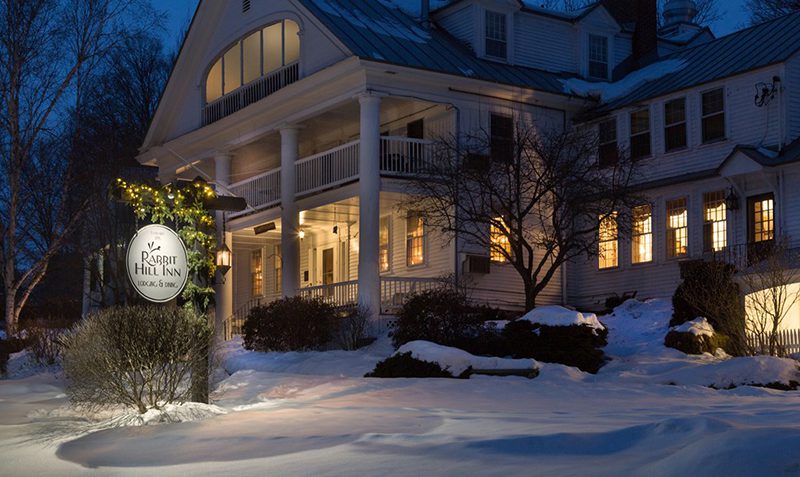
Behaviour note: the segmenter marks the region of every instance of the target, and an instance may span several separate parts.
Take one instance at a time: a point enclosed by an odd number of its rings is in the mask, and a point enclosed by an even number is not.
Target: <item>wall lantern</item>
[[[739,199],[732,187],[731,187],[728,194],[725,198],[724,201],[727,209],[733,211],[738,210],[739,206]]]
[[[232,253],[226,244],[223,243],[222,246],[217,248],[216,253],[216,266],[222,275],[225,275],[231,267],[232,259]]]

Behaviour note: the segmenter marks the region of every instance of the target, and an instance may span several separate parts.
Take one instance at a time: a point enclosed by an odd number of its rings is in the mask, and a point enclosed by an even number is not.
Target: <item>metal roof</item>
[[[390,6],[379,0],[300,0],[302,4],[357,56],[368,60],[451,74],[559,94],[566,95],[558,74],[528,67],[514,66],[488,60],[479,59],[469,47],[435,26],[426,27],[399,9]]]
[[[800,12],[796,12],[695,46],[680,50],[664,57],[659,60],[677,59],[686,62],[686,66],[680,70],[642,84],[624,96],[599,107],[596,112],[605,112],[680,90],[707,83],[769,65],[785,61],[800,49]]]

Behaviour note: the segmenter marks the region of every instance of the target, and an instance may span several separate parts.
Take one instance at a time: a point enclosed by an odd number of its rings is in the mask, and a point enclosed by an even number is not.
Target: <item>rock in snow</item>
[[[707,319],[703,317],[699,317],[691,321],[686,322],[678,326],[671,328],[671,331],[686,333],[690,333],[696,336],[713,336],[714,332],[713,326],[709,323]]]
[[[583,313],[560,306],[553,305],[551,306],[542,306],[535,308],[527,313],[519,319],[548,326],[557,326],[586,325],[596,330],[600,330],[605,329],[594,313]]]
[[[518,369],[533,369],[538,368],[538,363],[533,359],[516,359],[476,356],[460,349],[444,346],[427,341],[417,340],[405,344],[398,349],[397,354],[412,353],[412,357],[424,361],[437,363],[443,369],[447,370],[455,376],[459,375],[469,368],[485,370]]]

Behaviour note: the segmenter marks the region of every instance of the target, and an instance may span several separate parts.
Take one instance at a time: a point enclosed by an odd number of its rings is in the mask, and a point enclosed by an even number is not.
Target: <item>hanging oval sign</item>
[[[169,301],[177,297],[185,287],[188,277],[188,262],[186,249],[182,240],[171,228],[157,224],[152,224],[139,229],[132,239],[129,245],[126,259],[128,276],[135,290],[145,299],[152,302],[161,303]]]

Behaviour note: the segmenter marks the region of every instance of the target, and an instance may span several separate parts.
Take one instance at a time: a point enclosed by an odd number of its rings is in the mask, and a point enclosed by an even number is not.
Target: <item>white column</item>
[[[215,329],[217,333],[222,333],[224,326],[224,321],[233,314],[233,269],[227,271],[224,275],[217,270],[215,290]],[[228,185],[230,180],[230,172],[232,156],[229,154],[219,154],[214,157],[215,171],[215,182],[223,187]],[[217,236],[217,240],[220,247],[224,242],[231,251],[233,247],[232,240],[232,234],[224,229],[224,212],[216,211]],[[217,191],[219,195],[227,195],[224,189],[218,186]]]
[[[299,236],[299,217],[298,210],[295,200],[296,182],[295,163],[298,157],[298,126],[288,126],[280,129],[281,141],[281,170],[280,174],[281,184],[281,247],[282,275],[281,288],[283,296],[295,296],[299,288],[300,241]]]
[[[371,317],[376,318],[380,313],[379,233],[380,193],[380,97],[369,94],[359,95],[360,111],[359,185],[359,251],[358,274],[358,304],[368,309]]]

